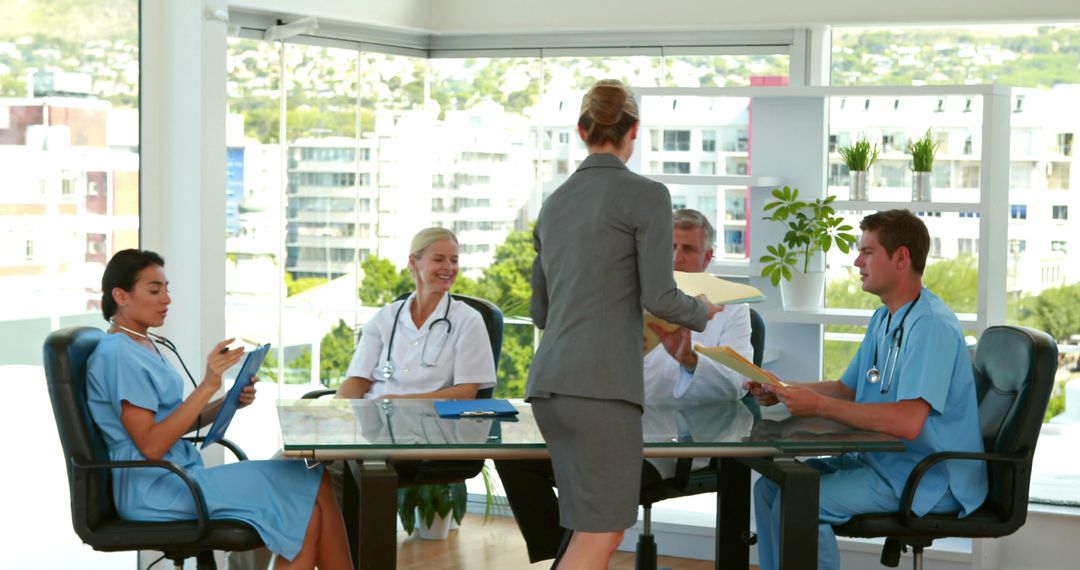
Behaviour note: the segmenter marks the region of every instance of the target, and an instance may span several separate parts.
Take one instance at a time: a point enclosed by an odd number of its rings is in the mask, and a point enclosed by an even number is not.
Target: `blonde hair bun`
[[[410,254],[417,258],[421,257],[425,249],[433,243],[441,240],[448,239],[452,240],[456,245],[458,242],[456,236],[451,230],[440,227],[431,227],[420,230],[413,238],[410,247]]]

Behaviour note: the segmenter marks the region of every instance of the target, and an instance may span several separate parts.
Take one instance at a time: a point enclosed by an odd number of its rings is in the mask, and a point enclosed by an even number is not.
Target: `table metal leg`
[[[716,539],[715,566],[718,570],[724,568],[744,569],[749,567],[749,552],[750,480],[749,467],[733,458],[720,458],[720,467],[717,474]]]
[[[739,460],[779,485],[781,490],[781,516],[779,542],[780,548],[778,564],[781,570],[813,570],[817,568],[818,540],[819,487],[820,475],[818,471],[799,462],[791,460],[774,460],[763,458],[740,458]]]
[[[386,461],[356,461],[350,460],[345,462],[344,475],[344,516],[347,535],[356,570],[394,570],[396,562],[397,473]]]

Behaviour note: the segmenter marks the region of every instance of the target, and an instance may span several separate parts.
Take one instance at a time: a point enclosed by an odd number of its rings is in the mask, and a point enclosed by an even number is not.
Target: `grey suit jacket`
[[[662,319],[700,331],[706,326],[707,314],[703,303],[678,291],[672,274],[673,236],[670,194],[664,185],[630,172],[617,156],[592,153],[569,179],[545,201],[534,230],[535,259],[532,276],[533,295],[530,311],[535,324],[545,332],[530,368],[526,397],[562,394],[584,397],[624,400],[643,405],[642,306]]]

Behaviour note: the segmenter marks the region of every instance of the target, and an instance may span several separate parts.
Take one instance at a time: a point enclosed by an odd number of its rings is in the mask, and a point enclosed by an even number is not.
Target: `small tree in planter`
[[[867,137],[861,136],[852,144],[839,147],[837,152],[849,170],[850,180],[850,200],[866,200],[868,196],[867,186],[868,182],[868,171],[871,165],[877,160],[879,152],[876,144],[872,145]]]
[[[785,308],[792,310],[811,310],[818,307],[823,295],[824,277],[822,273],[811,274],[810,270],[812,257],[818,252],[827,253],[834,245],[846,254],[856,242],[852,227],[836,214],[831,204],[835,199],[835,195],[806,202],[798,199],[799,191],[786,186],[782,189],[773,189],[772,196],[776,199],[765,203],[763,210],[772,214],[762,219],[785,223],[787,230],[780,243],[765,247],[769,253],[758,260],[764,264],[761,275],[769,279],[774,287],[780,286]],[[795,280],[801,281],[810,280],[815,283],[801,284],[806,296],[788,290],[782,285]]]
[[[912,201],[925,201],[930,200],[930,175],[934,159],[941,142],[932,138],[930,129],[928,129],[922,138],[912,140],[908,143],[907,150],[912,157],[913,182],[912,191]]]

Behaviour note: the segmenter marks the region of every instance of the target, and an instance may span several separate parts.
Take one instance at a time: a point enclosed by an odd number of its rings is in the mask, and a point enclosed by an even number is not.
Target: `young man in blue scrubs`
[[[855,266],[859,268],[863,291],[879,296],[884,305],[874,313],[860,348],[840,380],[772,386],[750,382],[746,385],[762,405],[785,404],[794,416],[822,416],[861,429],[886,433],[903,439],[904,453],[851,453],[839,457],[809,460],[807,464],[821,471],[819,524],[818,569],[839,569],[839,554],[832,525],[843,523],[856,514],[898,511],[900,497],[910,472],[922,458],[939,451],[983,451],[972,367],[958,319],[939,297],[921,285],[930,239],[925,224],[908,210],[891,210],[866,216],[859,225],[862,232]],[[932,468],[919,485],[912,508],[919,517],[929,512],[959,512],[963,517],[981,506],[987,492],[987,473],[982,461],[946,461]],[[754,489],[760,565],[763,570],[777,569],[779,556],[780,500],[778,485],[762,477]]]

